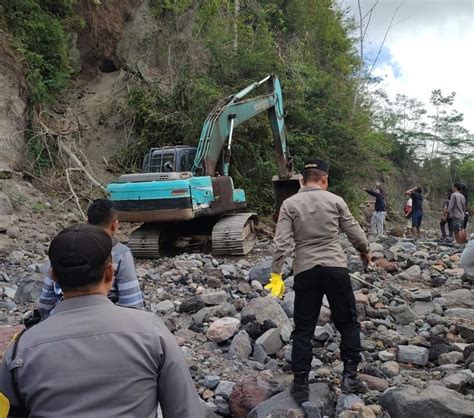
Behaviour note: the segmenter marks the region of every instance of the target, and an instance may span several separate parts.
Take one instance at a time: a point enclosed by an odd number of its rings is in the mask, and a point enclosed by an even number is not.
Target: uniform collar
[[[113,304],[106,296],[98,294],[92,294],[94,295],[81,296],[65,299],[59,302],[54,309],[54,313],[56,313],[88,306],[107,304]]]
[[[319,186],[302,186],[299,190],[298,192],[300,193],[304,192],[313,191],[321,190],[323,189]]]

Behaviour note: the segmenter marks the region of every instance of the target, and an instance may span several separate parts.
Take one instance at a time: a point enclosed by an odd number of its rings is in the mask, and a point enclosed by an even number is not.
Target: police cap
[[[324,172],[328,173],[329,168],[329,164],[325,161],[320,159],[315,158],[312,158],[305,160],[304,167],[304,169],[317,169]]]
[[[78,224],[62,230],[53,240],[50,245],[48,253],[53,270],[63,273],[87,273],[95,267],[103,265],[106,259],[111,255],[112,243],[111,237],[102,229],[98,227],[86,224]]]

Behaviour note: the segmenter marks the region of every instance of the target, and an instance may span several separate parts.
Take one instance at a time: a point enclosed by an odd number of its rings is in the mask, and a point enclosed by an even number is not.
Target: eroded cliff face
[[[6,33],[0,30],[0,141],[0,171],[9,171],[16,170],[24,148],[25,140],[25,132],[27,125],[27,104],[25,83],[20,61],[18,57],[9,46],[9,38]]]

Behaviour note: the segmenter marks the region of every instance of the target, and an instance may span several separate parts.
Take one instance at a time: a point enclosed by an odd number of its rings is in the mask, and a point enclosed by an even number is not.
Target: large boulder
[[[254,376],[247,376],[235,385],[232,392],[229,397],[229,406],[233,416],[236,418],[246,418],[251,410],[264,401],[280,391],[280,389],[275,382],[271,373],[269,372],[263,372]]]
[[[28,278],[24,278],[18,282],[18,287],[14,297],[14,302],[20,304],[32,302],[37,302],[40,296],[43,285],[43,278],[26,277]]]
[[[208,339],[212,341],[217,343],[225,341],[229,339],[234,336],[238,329],[240,325],[240,320],[236,318],[229,317],[226,317],[215,320],[210,326],[206,334]]]
[[[265,297],[253,298],[241,311],[241,317],[251,316],[253,315],[260,324],[263,324],[265,320],[272,320],[280,330],[285,325],[286,325],[292,328],[291,322],[283,309],[274,298],[269,296]]]
[[[305,417],[305,413],[294,400],[288,390],[267,400],[259,405],[249,413],[248,418],[264,418]],[[333,416],[334,412],[334,400],[327,384],[323,383],[315,383],[310,385],[310,391],[309,402],[317,407],[320,411],[322,416]]]
[[[429,359],[429,351],[427,348],[411,345],[398,345],[398,352],[397,359],[399,362],[408,363],[424,366],[426,365]]]
[[[263,334],[256,340],[256,344],[261,345],[267,354],[271,355],[276,353],[283,347],[283,343],[280,337],[280,330],[277,328],[271,328]]]
[[[395,388],[389,389],[383,393],[379,400],[380,405],[393,417],[404,417],[408,418],[415,417],[436,417],[465,418],[472,417],[474,409],[474,402],[466,400],[462,395],[454,391],[438,385],[431,385],[422,391],[411,386],[399,386]]]
[[[447,306],[450,308],[474,308],[474,294],[472,290],[466,289],[457,289],[443,295],[444,299],[445,298]]]
[[[241,330],[233,338],[229,348],[229,355],[238,357],[244,359],[249,357],[252,353],[252,342],[249,335],[245,330]]]

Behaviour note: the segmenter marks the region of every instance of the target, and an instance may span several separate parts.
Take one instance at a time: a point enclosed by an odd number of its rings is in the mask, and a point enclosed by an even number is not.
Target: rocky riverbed
[[[360,371],[370,390],[361,396],[340,394],[339,386],[342,364],[339,357],[339,335],[331,321],[329,305],[323,307],[314,336],[310,402],[302,410],[293,402],[287,391],[291,378],[291,340],[294,292],[290,258],[285,269],[287,291],[282,301],[271,298],[263,288],[269,277],[272,246],[270,237],[262,236],[251,255],[240,258],[216,258],[207,253],[184,253],[155,260],[138,260],[136,266],[148,309],[161,317],[176,337],[189,366],[207,416],[260,417],[412,417],[471,417],[474,413],[474,309],[473,286],[458,264],[462,248],[440,244],[428,237],[415,242],[408,239],[384,237],[370,243],[376,263],[372,271],[364,272],[357,255],[345,238],[341,238],[347,253],[350,270],[359,273],[353,283],[362,330],[363,361]],[[41,223],[31,222],[35,217],[8,215],[9,223],[0,232],[0,240],[5,241],[0,258],[0,336],[3,343],[19,325],[23,316],[32,308],[39,295],[43,278],[38,268],[44,260],[49,241],[58,229],[78,220],[73,213],[43,219]]]

